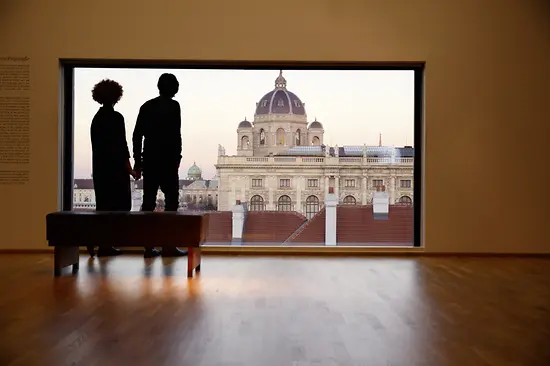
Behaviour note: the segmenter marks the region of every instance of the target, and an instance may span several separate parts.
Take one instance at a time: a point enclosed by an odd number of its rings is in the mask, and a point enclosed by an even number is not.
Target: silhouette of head
[[[95,85],[92,91],[92,96],[93,100],[105,106],[112,106],[116,104],[121,98],[123,94],[123,88],[118,82],[108,79],[104,79]]]
[[[179,83],[175,75],[169,73],[165,73],[160,76],[157,85],[161,96],[165,96],[171,98],[175,96],[179,90]]]

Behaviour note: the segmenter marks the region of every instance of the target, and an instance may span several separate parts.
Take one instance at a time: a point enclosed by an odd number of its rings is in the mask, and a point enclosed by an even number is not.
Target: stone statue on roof
[[[218,156],[225,156],[226,154],[225,149],[220,143],[218,146]]]
[[[365,142],[362,149],[362,155],[365,159],[367,156],[367,146]]]
[[[338,145],[335,145],[334,150],[334,155],[335,157],[339,157],[339,149]]]

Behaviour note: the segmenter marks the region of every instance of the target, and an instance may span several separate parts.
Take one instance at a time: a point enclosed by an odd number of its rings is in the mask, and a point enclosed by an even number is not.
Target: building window
[[[284,145],[285,143],[285,133],[284,129],[280,128],[276,131],[277,145]]]
[[[269,100],[263,100],[261,106],[263,107],[267,107],[268,101]]]
[[[400,187],[403,188],[411,188],[411,180],[401,180],[400,183]]]
[[[379,187],[383,186],[383,180],[379,179],[376,179],[372,181],[373,187]]]
[[[318,146],[320,145],[320,141],[319,137],[315,136],[312,139],[312,143],[310,143],[314,146]]]
[[[313,195],[306,198],[306,217],[307,219],[311,219],[319,210],[319,199],[315,196]]]
[[[279,99],[277,103],[277,104],[279,107],[283,107],[284,106],[284,102],[283,99]]]
[[[243,136],[241,139],[241,149],[248,149],[249,147],[249,140],[248,136]]]
[[[290,179],[280,179],[280,187],[290,187]]]
[[[260,139],[259,144],[261,145],[265,145],[266,143],[266,137],[264,129],[260,129]]]
[[[319,187],[319,180],[317,179],[308,179],[307,182],[307,186],[310,188],[315,188]]]
[[[282,195],[278,200],[278,211],[291,211],[292,209],[292,202],[290,197],[286,195]]]
[[[264,209],[264,201],[262,197],[258,195],[256,195],[252,197],[250,203],[250,210],[253,211],[263,211]]]
[[[263,185],[263,180],[261,179],[252,179],[252,187],[262,187]]]
[[[412,205],[412,199],[408,196],[403,196],[399,198],[398,202],[399,204],[408,206]]]
[[[295,107],[299,108],[300,106],[301,108],[301,104],[298,100],[294,100],[294,103]]]
[[[298,129],[295,134],[295,144],[296,146],[300,146],[301,144],[301,133],[300,129]]]
[[[356,204],[356,200],[354,196],[349,195],[344,198],[343,203],[346,205],[354,205]]]
[[[345,179],[345,187],[350,188],[355,188],[356,186],[356,180],[354,179]]]

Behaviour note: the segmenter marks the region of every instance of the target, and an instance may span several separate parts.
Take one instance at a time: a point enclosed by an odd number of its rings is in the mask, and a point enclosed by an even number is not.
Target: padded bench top
[[[61,211],[46,215],[47,229],[46,236],[50,246],[67,245],[86,246],[84,245],[109,246],[172,246],[189,247],[198,246],[204,241],[208,224],[208,213],[200,212],[116,212],[94,211]]]

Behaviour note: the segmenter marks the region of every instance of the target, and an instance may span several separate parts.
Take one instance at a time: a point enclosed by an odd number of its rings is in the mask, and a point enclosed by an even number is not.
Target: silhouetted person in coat
[[[173,99],[179,89],[179,82],[173,74],[166,73],[161,75],[158,81],[159,96],[146,102],[141,106],[133,134],[133,155],[135,162],[134,169],[139,179],[143,171],[143,196],[142,211],[155,211],[157,194],[159,187],[165,196],[165,211],[177,211],[179,204],[179,167],[182,156],[181,115],[181,109],[179,103]],[[187,255],[186,251],[175,249],[170,251],[165,250],[162,256],[172,256]],[[152,248],[146,248],[145,257],[158,256],[160,252]]]
[[[92,96],[95,101],[102,105],[92,120],[91,133],[93,181],[96,199],[96,211],[131,211],[131,203],[130,175],[136,177],[129,160],[130,156],[126,139],[125,124],[123,116],[118,112],[114,110],[114,105],[122,98],[123,90],[121,85],[114,81],[106,79],[95,85],[92,91]],[[122,254],[120,250],[113,248],[103,248],[99,247],[98,256],[105,256]],[[90,256],[94,256],[94,247],[88,246]]]

